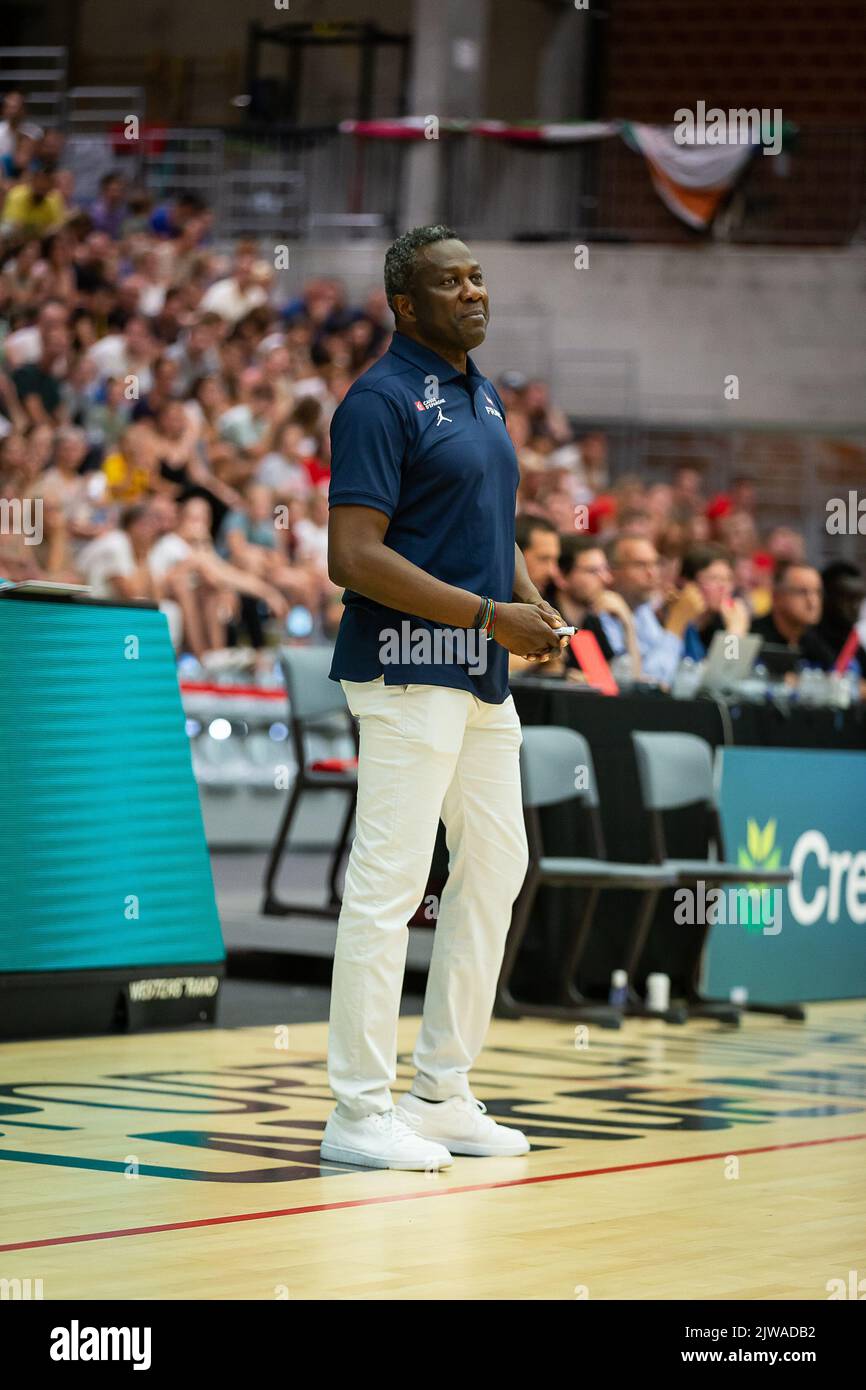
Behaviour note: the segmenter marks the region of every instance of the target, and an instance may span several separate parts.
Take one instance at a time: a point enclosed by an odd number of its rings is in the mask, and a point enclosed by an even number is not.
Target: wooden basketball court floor
[[[736,1299],[828,1299],[828,1281],[866,1275],[866,1001],[812,1005],[805,1026],[749,1014],[738,1031],[700,1020],[679,1028],[634,1019],[617,1033],[537,1020],[494,1021],[472,1083],[493,1114],[529,1133],[533,1152],[520,1159],[461,1158],[438,1176],[320,1166],[317,1143],[331,1103],[325,1071],[326,1025],[204,1030],[7,1044],[0,1047],[0,1279],[41,1279],[43,1299]],[[417,1019],[402,1018],[397,1092],[408,1088]]]

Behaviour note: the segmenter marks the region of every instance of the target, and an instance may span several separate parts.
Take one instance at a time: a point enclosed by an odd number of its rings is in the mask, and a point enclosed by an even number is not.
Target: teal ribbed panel
[[[224,953],[203,826],[166,619],[158,611],[6,599],[0,607],[0,972],[146,966],[221,961]]]

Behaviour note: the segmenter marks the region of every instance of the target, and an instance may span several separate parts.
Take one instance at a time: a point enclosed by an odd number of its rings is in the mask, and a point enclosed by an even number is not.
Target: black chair
[[[328,647],[282,648],[280,659],[289,701],[289,719],[297,771],[286,808],[267,864],[261,912],[266,915],[285,916],[294,914],[332,918],[338,915],[341,903],[337,882],[354,815],[357,796],[357,758],[310,761],[306,746],[307,735],[318,728],[333,731],[335,722],[344,722],[351,733],[357,755],[358,741],[357,729],[348,709],[340,684],[328,677],[333,651]],[[347,800],[346,810],[337,832],[328,873],[328,902],[324,906],[285,902],[276,896],[275,885],[286,842],[302,796],[306,793],[334,790],[345,792]]]
[[[633,889],[643,894],[637,923],[641,934],[651,923],[659,893],[676,881],[670,870],[649,864],[630,864],[607,860],[599,814],[595,777],[589,745],[579,733],[568,728],[524,726],[521,760],[524,811],[530,858],[526,879],[514,907],[497,989],[496,1012],[507,1017],[531,1016],[588,1020],[609,1028],[620,1028],[624,1011],[611,1005],[591,1003],[580,993],[574,981],[590,935],[600,894],[606,889]],[[518,955],[528,928],[538,889],[543,885],[588,889],[587,899],[562,964],[561,1003],[548,1005],[517,1001],[510,986]],[[551,857],[544,854],[538,809],[577,801],[586,818],[595,857]],[[660,1013],[651,1012],[632,993],[626,1012],[684,1022],[687,1014],[675,1009]],[[584,785],[576,786],[576,769],[585,769]]]
[[[653,860],[674,875],[676,886],[694,888],[700,880],[710,886],[743,885],[751,878],[740,864],[725,861],[723,836],[714,783],[712,748],[707,741],[690,733],[632,732],[644,810],[648,814]],[[736,1006],[727,1001],[705,999],[698,986],[702,958],[710,929],[706,923],[699,935],[687,988],[688,1011],[695,1016],[716,1018],[725,1022],[738,1023],[743,1008],[756,1012],[776,1014],[797,1021],[805,1020],[805,1010],[800,1003],[771,1004],[754,1002]],[[691,806],[702,816],[710,856],[703,859],[680,859],[667,857],[664,812]],[[788,867],[770,871],[762,867],[751,875],[767,885],[784,885],[794,876]],[[628,971],[636,970],[646,939],[636,934],[631,943]]]

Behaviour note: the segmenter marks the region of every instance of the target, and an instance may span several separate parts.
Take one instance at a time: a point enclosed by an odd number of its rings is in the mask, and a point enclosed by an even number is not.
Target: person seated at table
[[[516,540],[526,562],[527,572],[532,583],[546,601],[553,603],[559,578],[560,537],[555,525],[544,516],[523,513],[516,518]]]
[[[602,654],[609,663],[617,653],[629,655],[633,679],[640,679],[640,657],[632,614],[624,599],[610,588],[611,574],[606,554],[600,541],[596,536],[570,533],[560,537],[561,547],[559,565],[561,581],[556,594],[556,604],[567,624],[590,632],[596,639]],[[565,666],[571,670],[577,670],[577,663],[569,647],[564,650]]]
[[[823,586],[817,569],[801,561],[780,560],[774,571],[771,610],[766,616],[753,620],[750,631],[763,637],[765,645],[786,647],[808,665],[830,670],[834,659],[825,642],[814,631],[822,619],[823,597]]]
[[[523,554],[529,578],[545,601],[556,607],[559,577],[560,536],[555,526],[545,517],[524,513],[517,516],[515,532],[517,544]],[[509,653],[509,672],[520,672],[527,675],[535,671],[544,676],[563,675],[565,670],[564,656],[558,653],[542,661],[532,661]]]
[[[637,537],[616,537],[608,544],[607,552],[612,578],[612,587],[625,601],[632,615],[641,663],[642,679],[665,688],[670,686],[683,655],[683,635],[689,622],[699,614],[700,608],[693,595],[687,591],[677,596],[668,613],[665,625],[658,618],[655,605],[658,599],[659,581],[659,557],[655,546],[649,539]],[[602,618],[609,641],[614,646],[611,636],[612,627]],[[624,655],[626,648],[624,640],[615,655]]]
[[[858,566],[849,561],[839,560],[825,567],[821,575],[823,587],[823,609],[821,618],[814,628],[814,636],[825,644],[834,666],[852,633],[858,628],[859,617],[866,592],[866,583]],[[862,680],[866,677],[866,650],[857,633],[857,645],[851,651],[846,668]]]
[[[748,634],[751,618],[749,609],[743,600],[734,596],[734,575],[732,563],[722,547],[710,543],[689,549],[683,557],[680,570],[681,586],[680,592],[691,587],[689,598],[700,611],[687,623],[684,633],[684,656],[696,661],[704,660],[713,637],[718,632],[739,636]]]

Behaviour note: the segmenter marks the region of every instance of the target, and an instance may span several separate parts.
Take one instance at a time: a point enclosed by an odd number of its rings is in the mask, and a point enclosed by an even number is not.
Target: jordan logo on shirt
[[[437,406],[438,412],[436,422],[435,421],[437,427],[444,422],[452,423],[451,418],[444,416],[441,406]]]

